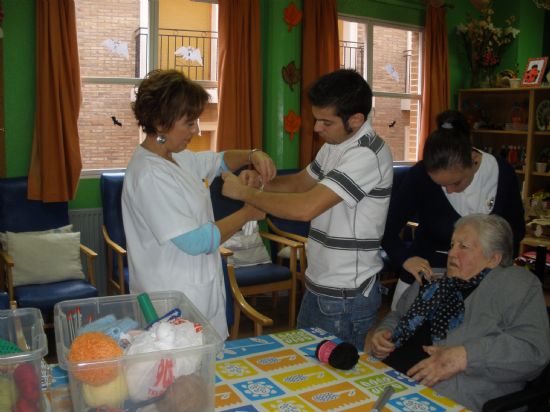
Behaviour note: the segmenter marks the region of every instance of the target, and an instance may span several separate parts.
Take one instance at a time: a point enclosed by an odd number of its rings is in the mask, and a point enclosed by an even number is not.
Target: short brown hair
[[[131,105],[139,125],[146,134],[153,134],[170,130],[176,121],[185,116],[191,121],[199,117],[209,99],[208,93],[198,84],[186,78],[181,72],[174,70],[156,70],[149,73],[139,86],[136,96],[136,100]]]

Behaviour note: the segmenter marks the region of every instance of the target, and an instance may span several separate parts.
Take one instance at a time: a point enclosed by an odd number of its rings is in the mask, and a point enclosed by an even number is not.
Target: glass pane
[[[372,84],[373,90],[386,92],[405,93],[419,93],[419,77],[420,60],[419,56],[420,46],[420,33],[415,31],[387,27],[375,25],[373,29],[373,77]]]
[[[340,49],[340,68],[353,69],[366,78],[366,68],[365,64],[366,52],[366,25],[362,23],[340,20],[338,21],[339,29],[339,39],[341,39],[339,43]]]
[[[96,0],[76,0],[77,31],[81,76],[102,77],[140,77],[139,68],[140,59],[146,58],[146,54],[143,48],[144,43],[140,41],[140,21],[147,12],[147,6],[139,5],[144,1],[136,0],[102,0],[99,6]]]
[[[139,143],[140,133],[131,108],[131,97],[134,93],[134,87],[130,85],[115,85],[82,84],[82,90],[83,100],[78,123],[83,169],[96,169],[125,168],[128,163],[133,152]]]
[[[127,168],[126,167],[135,149],[144,137],[138,126],[131,108],[131,101],[135,91],[133,85],[105,84],[89,84],[83,83],[82,88],[83,100],[78,123],[83,170],[98,169]],[[193,151],[210,150],[212,141],[215,137],[217,125],[217,103],[209,103],[200,118],[201,136],[194,136],[187,149]]]
[[[372,122],[374,130],[390,145],[392,152],[394,161],[417,161],[417,156],[419,121],[419,110],[420,104],[418,100],[386,97],[374,97],[373,102]]]
[[[177,69],[193,80],[204,80],[217,81],[217,56],[218,52],[217,25],[217,5],[189,0],[160,0],[159,6],[158,67],[162,69]]]

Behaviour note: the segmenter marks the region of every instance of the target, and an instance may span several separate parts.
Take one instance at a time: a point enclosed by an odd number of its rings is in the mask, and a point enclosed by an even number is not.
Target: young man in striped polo
[[[308,94],[315,122],[314,130],[325,142],[313,161],[305,169],[294,175],[277,176],[269,182],[260,182],[254,171],[247,171],[238,178],[230,173],[224,173],[224,195],[247,202],[273,215],[283,218],[312,222],[307,247],[306,289],[298,317],[298,328],[319,327],[355,345],[359,350],[363,350],[366,334],[375,322],[381,299],[377,276],[383,265],[379,253],[390,197],[393,173],[390,147],[375,133],[367,119],[372,106],[372,92],[366,81],[354,70],[338,70],[321,77],[310,87]]]

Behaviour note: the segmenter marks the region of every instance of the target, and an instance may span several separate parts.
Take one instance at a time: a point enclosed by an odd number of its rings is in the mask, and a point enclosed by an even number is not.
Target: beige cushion
[[[67,233],[72,232],[73,227],[72,223],[68,225],[57,228],[42,231],[38,231],[24,232],[23,233],[35,234],[58,233]],[[7,241],[7,233],[5,232],[0,232],[0,243],[3,250],[8,250]]]
[[[252,229],[252,233],[247,233],[242,230],[237,232],[222,245],[233,252],[232,256],[228,257],[228,263],[237,268],[242,267],[268,263],[273,263],[260,236],[256,224],[256,227]]]
[[[80,232],[62,233],[33,233],[27,232],[17,233],[7,232],[8,252],[14,260],[13,275],[14,286],[47,283],[70,279],[84,279],[82,268],[80,254]]]

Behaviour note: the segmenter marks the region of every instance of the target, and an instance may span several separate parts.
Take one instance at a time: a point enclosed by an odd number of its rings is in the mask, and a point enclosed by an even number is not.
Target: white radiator
[[[87,209],[69,209],[69,219],[74,231],[80,231],[81,235],[81,243],[95,251],[98,255],[94,263],[94,272],[97,286],[100,296],[106,295],[106,260],[105,246],[101,229],[103,223],[102,208],[89,208]],[[87,271],[87,263],[83,259],[83,270]]]

